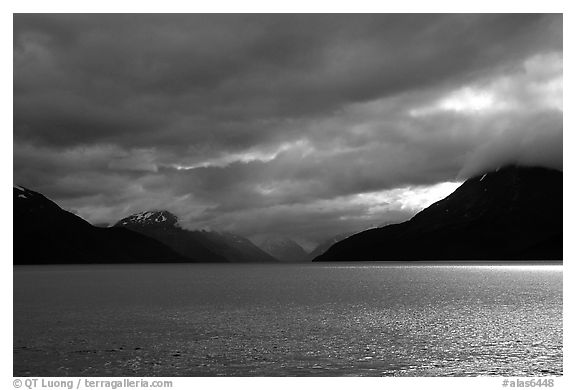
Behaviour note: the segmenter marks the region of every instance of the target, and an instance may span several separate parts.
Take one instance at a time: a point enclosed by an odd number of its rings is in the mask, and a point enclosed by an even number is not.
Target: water
[[[241,264],[191,265],[141,265],[14,267],[14,376],[51,376],[286,376],[454,376],[499,375],[503,376],[562,375],[562,266],[419,266],[303,264],[271,265]]]

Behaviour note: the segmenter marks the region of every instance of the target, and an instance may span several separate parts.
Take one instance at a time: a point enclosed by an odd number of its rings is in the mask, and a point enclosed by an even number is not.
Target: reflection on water
[[[49,376],[94,376],[311,375],[368,375],[405,376],[500,375],[507,376],[562,375],[562,266],[432,266],[320,264],[256,265],[239,264],[193,265],[159,265],[16,267],[14,273],[14,375]]]

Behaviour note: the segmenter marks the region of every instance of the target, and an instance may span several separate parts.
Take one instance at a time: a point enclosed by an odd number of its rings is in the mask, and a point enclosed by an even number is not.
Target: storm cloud
[[[329,236],[406,219],[471,175],[513,162],[562,168],[562,15],[531,15],[429,15],[254,15],[150,14],[128,15],[20,14],[14,16],[14,182],[39,191],[94,223],[113,222],[133,212],[165,208],[178,214],[186,227],[230,230],[252,237],[268,234],[288,236],[310,246]]]

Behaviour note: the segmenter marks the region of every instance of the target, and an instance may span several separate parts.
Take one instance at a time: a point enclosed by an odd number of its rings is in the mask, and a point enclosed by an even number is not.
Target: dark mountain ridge
[[[193,233],[198,234],[200,240],[204,240],[205,244],[212,249],[223,256],[231,262],[277,262],[278,259],[258,247],[247,238],[228,232],[204,231],[197,231]]]
[[[562,260],[562,172],[545,168],[509,166],[492,172],[474,177],[466,181],[450,195],[421,211],[408,221],[362,232],[337,243],[322,255],[316,257],[315,261],[441,260]]]
[[[153,238],[167,245],[183,256],[197,261],[214,262],[273,262],[277,260],[257,247],[246,238],[230,233],[225,233],[202,230],[198,231],[187,230],[181,227],[176,216],[168,211],[164,210],[154,210],[135,214],[118,221],[115,226],[122,227]]]
[[[208,248],[196,238],[194,234],[181,228],[178,224],[178,218],[173,214],[164,210],[150,211],[134,214],[119,221],[114,226],[127,229],[157,240],[170,247],[182,256],[198,261],[215,262],[225,262],[226,259]]]
[[[325,253],[330,247],[339,242],[357,233],[351,233],[345,232],[347,233],[342,233],[332,237],[323,241],[319,244],[310,252],[309,256],[312,260],[321,255]]]
[[[18,186],[13,188],[13,210],[14,264],[58,264],[156,262],[183,262],[188,260],[160,242],[123,228],[106,228],[96,227],[79,217],[62,209],[58,205],[39,193]]]

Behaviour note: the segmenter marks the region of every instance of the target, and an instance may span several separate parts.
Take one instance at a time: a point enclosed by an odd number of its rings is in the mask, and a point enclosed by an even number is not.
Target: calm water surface
[[[338,376],[342,375],[433,376],[501,375],[505,376],[562,375],[562,266],[421,266],[302,264],[276,265],[228,264],[208,265],[139,265],[14,267],[14,376],[51,376]]]

